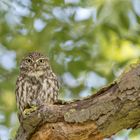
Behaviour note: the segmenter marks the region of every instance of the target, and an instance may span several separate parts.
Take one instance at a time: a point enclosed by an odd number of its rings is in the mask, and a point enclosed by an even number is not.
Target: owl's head
[[[50,71],[51,71],[51,68],[48,61],[48,57],[47,57],[42,54],[38,52],[33,52],[29,53],[25,58],[24,57],[20,65],[20,72],[24,74],[25,75],[31,76],[35,76],[37,77],[45,74]]]

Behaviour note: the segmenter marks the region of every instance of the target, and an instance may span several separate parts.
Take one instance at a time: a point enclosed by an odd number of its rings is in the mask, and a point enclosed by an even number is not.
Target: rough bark
[[[47,106],[43,105],[34,112],[23,118],[22,123],[17,133],[16,140],[75,140],[101,140],[106,137],[109,137],[117,132],[122,129],[131,128],[135,128],[140,127],[140,108],[139,110],[140,104],[140,65],[138,65],[133,68],[127,72],[123,73],[121,77],[117,80],[108,86],[103,88],[93,95],[85,99],[71,102],[72,103],[59,104]]]

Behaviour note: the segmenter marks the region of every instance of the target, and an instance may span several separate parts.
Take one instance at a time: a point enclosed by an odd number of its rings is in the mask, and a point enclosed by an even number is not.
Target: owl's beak
[[[37,67],[37,64],[35,62],[34,64],[34,69],[38,68]]]

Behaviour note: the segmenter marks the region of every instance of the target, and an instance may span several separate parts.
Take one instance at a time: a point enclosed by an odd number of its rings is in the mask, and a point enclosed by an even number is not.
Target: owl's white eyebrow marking
[[[46,57],[44,58],[40,58],[35,61],[37,62],[42,59],[43,60],[48,60],[48,58]]]
[[[29,57],[28,57],[23,60],[31,60],[33,63],[33,60]]]

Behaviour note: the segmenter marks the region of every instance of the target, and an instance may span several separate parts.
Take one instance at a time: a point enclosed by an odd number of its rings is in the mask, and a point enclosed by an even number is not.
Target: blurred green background
[[[67,100],[81,98],[95,93],[98,89],[111,82],[120,75],[126,65],[132,61],[139,58],[140,54],[140,0],[31,0],[0,0],[0,140],[7,140],[13,137],[19,124],[16,114],[15,89],[15,83],[18,72],[19,63],[25,54],[32,51],[39,51],[49,56],[51,65],[52,65],[53,69],[60,79],[61,85],[61,89],[60,98]],[[117,135],[112,137],[112,140],[140,140],[140,129],[134,130],[129,129],[121,131]]]

